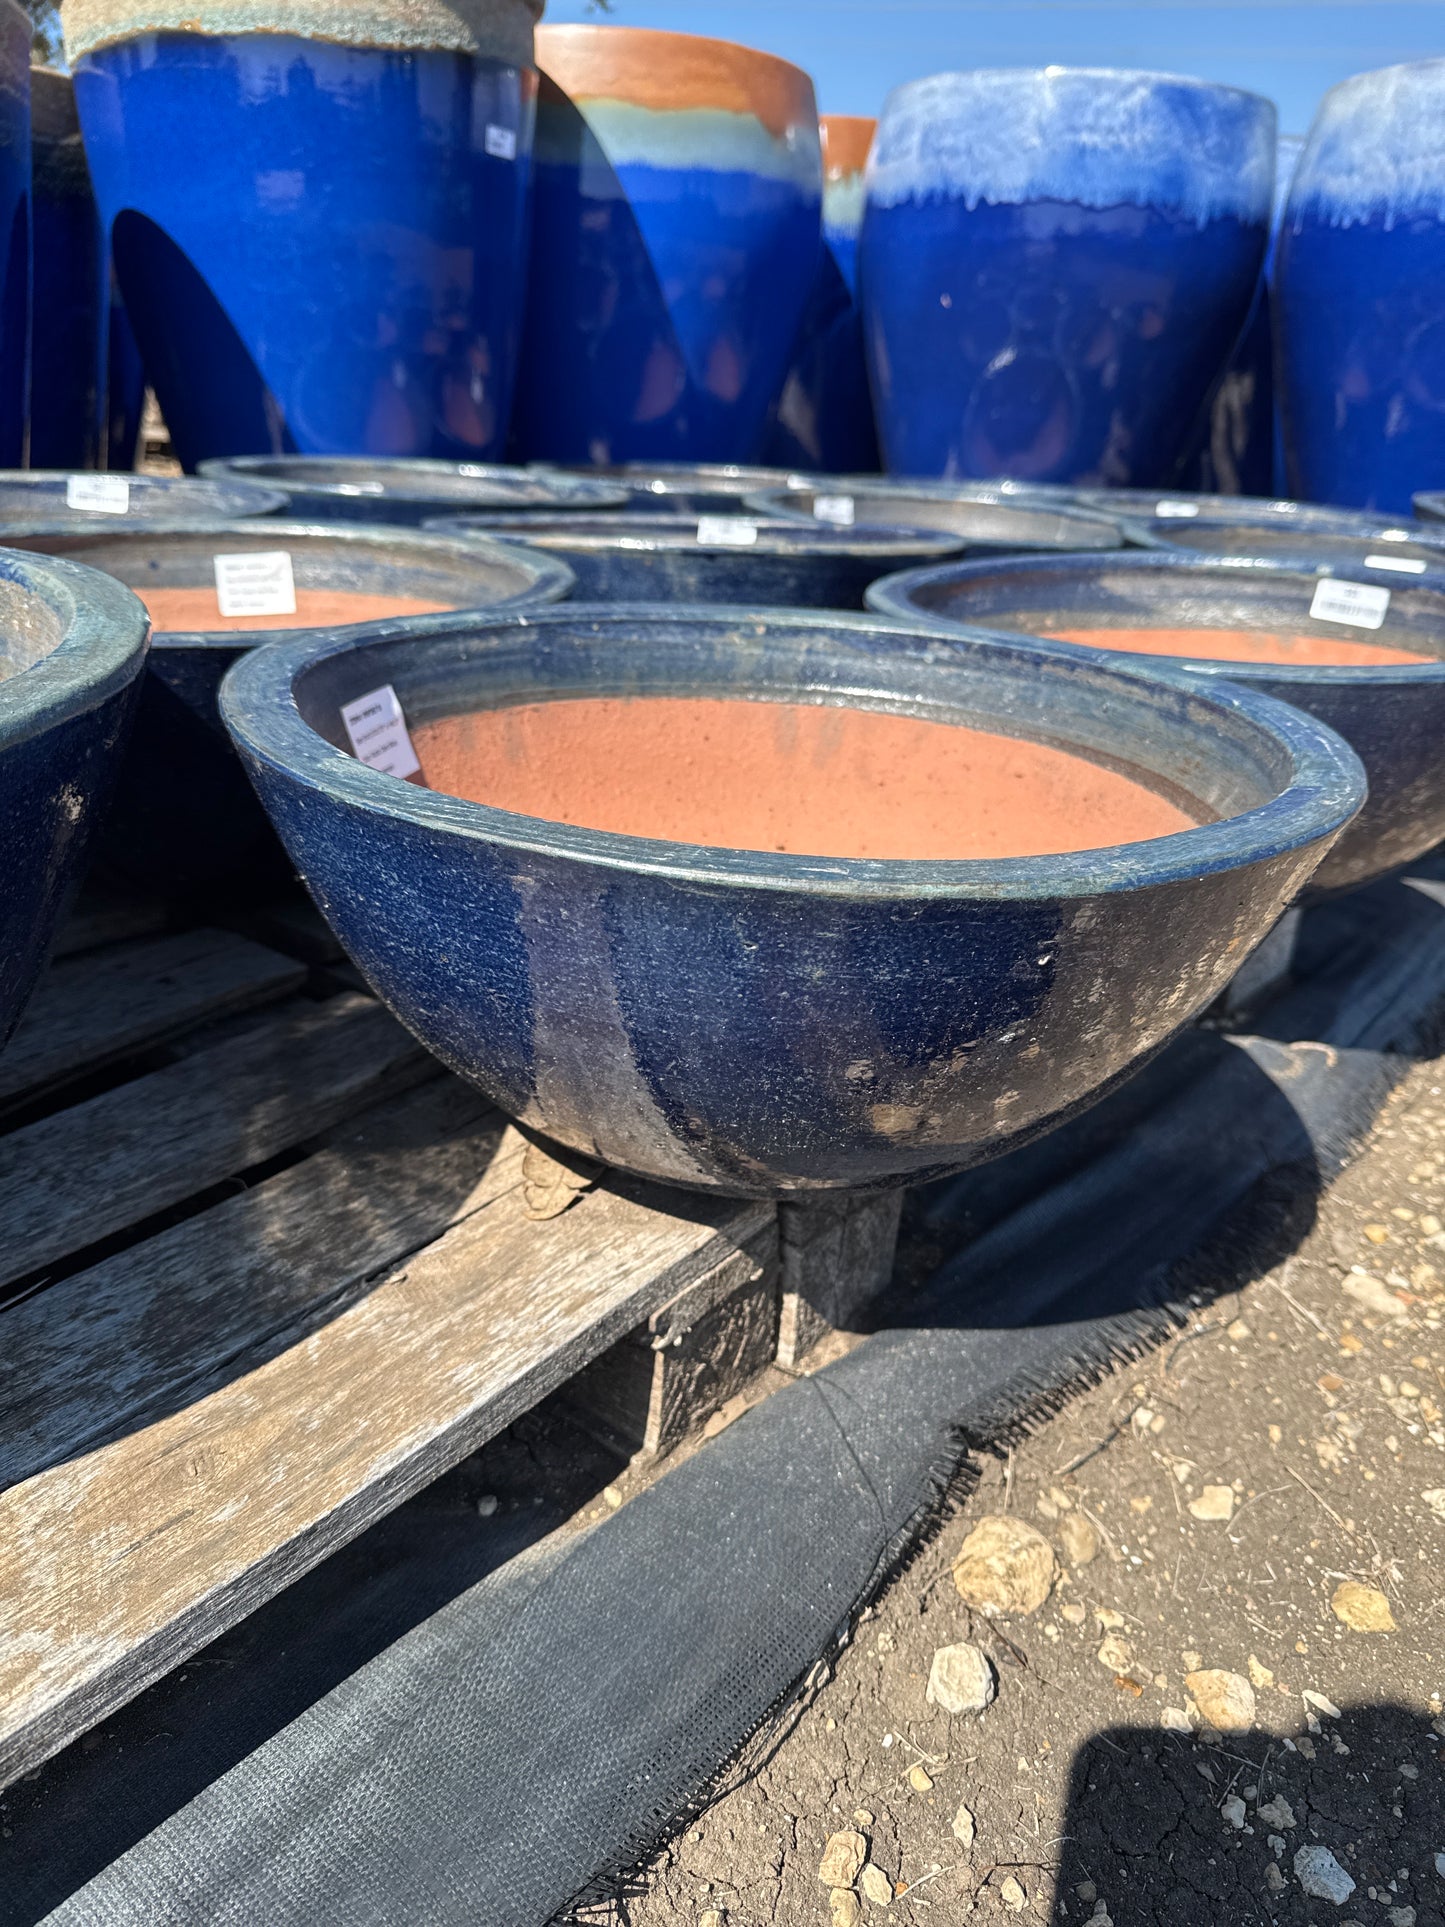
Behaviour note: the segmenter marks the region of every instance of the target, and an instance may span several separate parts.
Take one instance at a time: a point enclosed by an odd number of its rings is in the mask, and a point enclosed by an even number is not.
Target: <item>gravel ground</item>
[[[785,1729],[755,1746],[733,1789],[661,1855],[623,1914],[632,1927],[844,1927],[886,1917],[923,1927],[980,1919],[1156,1924],[1337,1921],[1343,1927],[1445,1927],[1445,1787],[1441,1775],[1445,1549],[1445,1111],[1439,1063],[1422,1064],[1394,1096],[1363,1156],[1324,1198],[1293,1254],[1240,1294],[1211,1303],[1179,1339],[1076,1398],[1007,1456],[988,1463],[968,1501],[865,1615],[831,1675]],[[1030,1569],[1050,1590],[1034,1610],[991,1615],[964,1600],[952,1569],[966,1535],[988,1516],[1020,1543],[998,1565],[1014,1606]],[[928,1697],[936,1652],[969,1642],[986,1654],[997,1695],[982,1713],[948,1713]],[[1276,1213],[1299,1220],[1300,1200],[1279,1199]]]

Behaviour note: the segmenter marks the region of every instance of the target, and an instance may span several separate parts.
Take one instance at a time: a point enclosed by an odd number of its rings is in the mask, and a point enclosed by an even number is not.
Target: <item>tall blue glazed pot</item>
[[[183,466],[217,455],[285,452],[493,458],[507,436],[524,275],[536,76],[531,66],[534,0],[287,0],[263,7],[260,0],[161,0],[142,9],[126,0],[67,0],[67,36],[87,153],[130,322]]]
[[[879,458],[864,354],[861,313],[857,297],[857,254],[863,207],[864,170],[877,122],[863,116],[823,115],[819,122],[823,162],[823,243],[808,304],[767,445],[766,460],[776,465],[827,472],[856,473],[877,470]]]
[[[808,297],[820,244],[821,167],[815,97],[809,78],[784,60],[727,42],[619,26],[570,25],[538,29],[536,54],[544,77],[539,107],[531,281],[515,433],[522,458],[602,464],[633,460],[758,461]]]
[[[31,190],[30,63],[31,28],[26,13],[12,0],[0,0],[0,467],[18,466],[23,459],[27,435]]]
[[[909,475],[1148,485],[1176,480],[1198,418],[1239,336],[1256,287],[1268,233],[1276,132],[1274,106],[1257,96],[1193,80],[1141,73],[1051,68],[944,74],[904,85],[888,96],[870,159],[860,258],[865,330],[879,433],[888,470]]]
[[[1445,60],[1355,75],[1325,96],[1295,173],[1279,244],[1277,275],[1284,449],[1289,492],[1305,499],[1409,514],[1412,492],[1445,484],[1445,139]]]
[[[108,265],[78,123],[71,78],[51,68],[34,68],[31,75],[33,240],[29,463],[40,469],[84,469],[102,465],[104,455],[109,304]]]

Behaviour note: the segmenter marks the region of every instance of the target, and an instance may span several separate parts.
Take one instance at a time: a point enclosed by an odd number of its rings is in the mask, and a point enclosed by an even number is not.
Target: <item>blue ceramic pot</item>
[[[1199,519],[1226,520],[1238,526],[1256,526],[1263,530],[1278,527],[1304,532],[1346,535],[1402,530],[1402,518],[1370,518],[1351,511],[1286,499],[1177,491],[1079,488],[1065,492],[1062,499],[1093,514],[1114,517],[1123,525],[1152,520],[1161,535]],[[1050,501],[1061,499],[1057,492],[1050,492]]]
[[[1276,276],[1284,448],[1290,492],[1304,498],[1394,513],[1408,512],[1413,491],[1445,483],[1445,156],[1438,130],[1445,113],[1445,60],[1357,75],[1325,95],[1290,190],[1279,246]]]
[[[67,29],[87,156],[129,317],[183,467],[210,456],[267,451],[453,457],[500,455],[507,431],[520,318],[535,90],[530,34],[538,0],[495,0],[485,8],[452,8],[437,0],[359,0],[341,14],[241,0],[213,7],[175,0],[136,10],[125,0],[94,0]]]
[[[822,523],[805,526],[750,516],[699,517],[642,512],[589,517],[536,514],[444,518],[425,526],[456,537],[476,531],[493,538],[511,538],[564,560],[575,576],[574,599],[589,602],[653,602],[859,609],[867,586],[881,575],[962,554],[965,543],[947,534],[898,533],[876,529],[833,529]]]
[[[94,831],[105,815],[117,764],[129,729],[144,670],[149,626],[144,608],[131,593],[105,576],[73,564],[0,550],[0,826],[5,852],[5,888],[0,893],[0,1045],[9,1038],[43,963],[56,922],[80,870]]]
[[[1134,547],[1168,551],[1185,551],[1210,557],[1268,561],[1281,558],[1307,563],[1320,575],[1341,574],[1368,580],[1404,577],[1422,579],[1445,572],[1445,530],[1432,535],[1427,529],[1365,516],[1354,518],[1361,526],[1358,533],[1301,528],[1281,519],[1237,520],[1222,514],[1192,520],[1122,522],[1120,528],[1127,542]]]
[[[561,474],[547,474],[513,466],[419,461],[322,460],[291,456],[207,460],[200,465],[203,476],[235,482],[263,483],[284,491],[292,514],[311,521],[354,520],[415,526],[446,514],[532,510],[592,512],[625,505],[630,492],[619,484]]]
[[[106,529],[131,523],[190,522],[200,519],[227,520],[270,515],[287,506],[287,496],[279,490],[250,484],[132,474],[102,477],[36,469],[0,471],[0,536],[7,528],[44,521],[48,527],[70,522],[80,529],[95,527]],[[124,484],[124,507],[116,495],[104,509],[70,505],[71,490],[93,491],[97,484],[112,491]],[[80,499],[94,499],[89,492]]]
[[[823,161],[823,244],[805,314],[766,446],[768,461],[827,472],[876,471],[880,463],[863,344],[862,318],[857,296],[857,251],[863,211],[864,169],[876,124],[872,118],[824,114],[819,121]]]
[[[626,608],[551,610],[524,625],[437,620],[255,652],[226,678],[221,709],[283,839],[331,925],[378,993],[432,1050],[523,1122],[610,1165],[672,1183],[755,1196],[898,1184],[977,1163],[1091,1101],[1208,1002],[1302,884],[1363,795],[1359,765],[1328,730],[1249,691],[1139,674],[1032,642],[951,644],[855,616]],[[390,681],[412,724],[502,704],[580,694],[721,696],[884,710],[1045,741],[1143,776],[1212,821],[1182,833],[1080,854],[966,862],[842,859],[686,845],[564,826],[437,794],[366,768],[342,749],[341,704]]]
[[[1115,520],[1071,508],[1011,499],[989,492],[877,483],[848,478],[846,489],[799,488],[747,497],[751,510],[791,522],[840,525],[848,528],[902,531],[937,530],[957,536],[960,545],[979,553],[1015,553],[1038,550],[1115,550],[1125,541]]]
[[[1416,516],[1425,524],[1437,524],[1445,521],[1445,492],[1425,491],[1416,494],[1413,499],[1413,507]]]
[[[533,465],[534,472],[544,475],[571,474],[601,478],[619,484],[628,491],[627,508],[636,512],[654,509],[660,513],[695,515],[739,513],[748,499],[762,492],[805,486],[824,479],[789,469],[757,464],[709,463],[632,463],[567,470],[540,463]]]
[[[869,165],[860,270],[875,410],[887,468],[896,474],[1162,485],[1189,450],[1190,432],[1240,333],[1255,289],[1267,239],[1275,142],[1275,109],[1255,96],[1195,81],[1138,73],[1052,69],[943,74],[897,88],[885,105]]]
[[[1407,665],[1363,667],[1246,663],[1187,657],[1182,665],[1212,687],[1226,680],[1291,704],[1337,732],[1355,749],[1369,776],[1369,798],[1358,819],[1322,863],[1312,883],[1321,892],[1354,888],[1401,867],[1445,839],[1445,592],[1404,579],[1372,575],[1369,587],[1389,598],[1380,628],[1313,619],[1310,611],[1320,585],[1314,564],[1279,558],[1241,566],[1202,556],[1132,551],[1107,558],[1056,556],[953,565],[883,580],[868,590],[868,605],[887,617],[927,623],[961,636],[981,629],[1042,635],[1097,628],[1246,630],[1398,648],[1419,658]],[[1179,667],[1181,658],[1107,652],[1111,662]],[[1106,652],[1078,650],[1092,659]]]
[[[40,469],[90,469],[105,465],[109,329],[109,266],[90,182],[69,75],[45,68],[31,70],[32,160],[32,308],[29,462]]]
[[[26,13],[12,0],[0,0],[0,466],[16,466],[24,457],[28,407],[28,338],[31,260],[30,24]]]
[[[618,26],[571,25],[540,28],[536,47],[544,77],[539,113],[531,279],[516,428],[517,446],[525,458],[596,463],[657,459],[733,462],[757,460],[806,304],[820,245],[821,174],[815,100],[809,78],[782,60],[725,42]]]
[[[472,610],[530,610],[569,593],[572,573],[556,558],[473,539],[467,543],[386,528],[331,528],[277,521],[229,523],[194,520],[188,524],[146,523],[80,530],[73,525],[35,524],[10,529],[2,539],[15,547],[82,562],[143,594],[155,588],[215,589],[214,555],[282,551],[289,553],[300,606],[297,626],[158,631],[155,635],[129,753],[124,760],[99,854],[108,868],[142,887],[167,895],[245,894],[282,884],[291,872],[218,719],[217,690],[228,667],[261,643],[307,639],[315,631],[302,625],[306,593],[336,591],[412,599]],[[353,623],[327,632],[341,635],[366,625]]]

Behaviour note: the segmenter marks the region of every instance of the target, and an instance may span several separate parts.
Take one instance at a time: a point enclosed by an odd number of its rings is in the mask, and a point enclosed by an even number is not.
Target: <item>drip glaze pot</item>
[[[679,1185],[757,1197],[894,1185],[971,1165],[1031,1136],[1100,1095],[1208,1003],[1306,880],[1364,793],[1357,760],[1314,720],[1247,690],[1143,673],[1035,642],[942,638],[843,615],[567,606],[506,622],[438,617],[253,652],[229,673],[220,698],[225,719],[297,867],[347,950],[382,998],[435,1053],[526,1125],[617,1168]],[[427,777],[485,786],[539,775],[536,760],[486,757],[466,775],[446,759],[460,744],[556,729],[579,698],[606,701],[614,724],[644,723],[658,701],[737,710],[712,751],[701,738],[674,802],[692,813],[750,805],[751,776],[719,805],[712,785],[748,742],[785,805],[862,736],[942,729],[953,757],[979,746],[1123,789],[1150,818],[1198,825],[1104,848],[970,861],[811,855],[593,828],[434,790],[363,765],[346,749],[341,708],[385,683],[395,688]],[[574,741],[625,809],[659,772],[634,762],[634,794],[587,728]],[[840,791],[813,788],[824,840]]]

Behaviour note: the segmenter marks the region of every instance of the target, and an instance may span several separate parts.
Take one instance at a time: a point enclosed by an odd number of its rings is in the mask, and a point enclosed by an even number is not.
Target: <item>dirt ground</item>
[[[1368,1150],[1322,1201],[1313,1230],[1290,1259],[1239,1295],[1213,1303],[1178,1340],[1077,1398],[1008,1456],[989,1463],[968,1503],[865,1616],[827,1683],[731,1791],[656,1860],[645,1890],[625,1907],[629,1927],[846,1927],[886,1918],[919,1926],[1012,1919],[1139,1927],[1332,1920],[1346,1927],[1445,1927],[1445,1781],[1441,1774],[1445,1680],[1445,1102],[1440,1062],[1419,1065],[1383,1114]],[[1034,1612],[991,1620],[961,1599],[950,1569],[968,1530],[995,1513],[1032,1523],[1055,1547],[1059,1577]],[[998,1696],[981,1714],[946,1714],[925,1697],[935,1650],[976,1641],[993,1666]],[[1205,1727],[1185,1675],[1214,1668],[1239,1676],[1248,1730]],[[819,1880],[825,1846],[839,1831],[862,1836],[868,1862],[852,1888]]]

